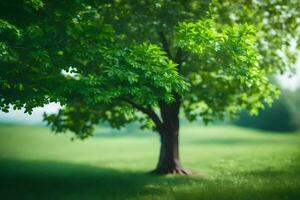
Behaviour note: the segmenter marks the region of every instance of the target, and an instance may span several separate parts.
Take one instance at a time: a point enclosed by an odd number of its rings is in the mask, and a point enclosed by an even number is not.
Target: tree
[[[273,103],[272,107],[268,107],[260,112],[258,116],[251,116],[247,113],[242,111],[241,115],[234,123],[240,126],[245,127],[251,127],[260,129],[268,131],[275,131],[283,133],[284,132],[289,132],[296,131],[298,127],[296,126],[294,117],[292,111],[291,111],[287,101],[286,98],[281,96],[281,98],[277,100]]]
[[[289,109],[288,109],[291,114],[292,118],[291,124],[297,129],[300,130],[300,88],[299,88],[294,91],[284,91],[283,95]]]
[[[239,118],[234,121],[235,124],[240,126],[257,128],[269,131],[286,132],[294,132],[300,129],[300,89],[293,91],[286,89],[281,88],[281,94],[280,98],[274,101],[271,107],[266,105],[266,108],[260,112],[257,116],[252,116],[245,112],[241,112]]]
[[[139,121],[142,128],[149,128],[157,132],[161,140],[159,160],[154,172],[159,174],[174,173],[189,173],[181,167],[179,156],[179,112],[182,110],[189,121],[200,119],[207,123],[216,118],[222,118],[226,115],[235,117],[242,108],[256,114],[263,106],[263,102],[270,104],[278,95],[278,89],[269,82],[267,75],[288,69],[295,60],[295,53],[290,41],[299,39],[299,17],[297,1],[228,1],[145,0],[141,1],[127,0],[100,1],[79,0],[75,1],[12,0],[0,3],[1,12],[0,29],[0,108],[7,113],[10,104],[16,109],[24,108],[29,114],[34,107],[41,106],[51,102],[60,102],[64,107],[56,114],[45,116],[45,119],[55,132],[73,131],[78,138],[83,139],[92,135],[94,126],[101,122],[107,122],[114,128],[119,128],[133,121]]]

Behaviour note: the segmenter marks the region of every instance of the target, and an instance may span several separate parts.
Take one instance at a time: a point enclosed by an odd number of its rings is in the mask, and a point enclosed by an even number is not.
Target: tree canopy
[[[299,5],[296,0],[286,1],[273,0],[259,1],[180,1],[161,0],[151,1],[116,0],[112,1],[88,1],[84,0],[72,1],[13,0],[1,2],[0,38],[0,108],[7,112],[10,104],[16,109],[24,108],[30,113],[34,107],[41,106],[51,102],[59,102],[64,106],[57,115],[45,116],[56,131],[72,130],[80,137],[85,137],[91,134],[93,125],[105,121],[118,128],[132,121],[139,120],[143,127],[155,128],[155,121],[158,121],[156,112],[160,102],[172,103],[179,97],[186,117],[190,120],[203,119],[206,123],[217,117],[221,118],[228,114],[234,116],[242,109],[246,109],[255,114],[263,107],[263,102],[271,103],[273,98],[278,96],[278,90],[268,82],[267,74],[281,72],[291,67],[296,58],[296,50],[292,41],[299,41]]]

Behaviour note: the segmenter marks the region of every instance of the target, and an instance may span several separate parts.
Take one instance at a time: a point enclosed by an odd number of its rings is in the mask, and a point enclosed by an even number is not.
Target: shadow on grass
[[[205,199],[230,200],[234,199],[251,200],[300,200],[300,159],[296,159],[290,165],[280,169],[276,169],[269,167],[257,170],[252,170],[241,172],[234,172],[221,174],[213,180],[208,180],[191,187],[190,190],[184,191],[179,191],[176,195],[178,199],[192,200]]]
[[[125,199],[144,196],[149,198],[153,195],[165,194],[169,186],[184,184],[187,177],[171,177],[173,178],[155,176],[142,172],[138,173],[136,172],[120,171],[108,168],[94,167],[86,165],[47,161],[24,161],[2,160],[0,163],[0,191],[2,199],[89,199]]]
[[[293,162],[290,166],[280,169],[267,168],[242,172],[234,172],[230,174],[220,174],[213,179],[205,179],[197,177],[161,176],[153,176],[144,172],[138,172],[122,171],[108,168],[94,167],[87,165],[48,161],[24,161],[2,160],[0,163],[0,199],[41,199],[45,200],[50,199],[60,200],[73,199],[79,200],[80,199],[89,200],[98,199],[102,200],[109,199],[109,200],[118,199],[122,200],[129,199],[174,199],[183,200],[216,199],[220,200],[227,199],[260,199],[264,200],[269,199],[300,199],[300,162]]]

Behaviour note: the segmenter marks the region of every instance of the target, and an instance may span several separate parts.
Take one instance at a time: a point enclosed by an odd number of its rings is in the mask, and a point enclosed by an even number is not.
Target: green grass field
[[[186,200],[193,199],[197,200],[208,199],[216,200],[223,199],[233,200],[240,199],[273,199],[300,199],[300,133],[287,134],[269,133],[226,126],[205,127],[186,126],[181,129],[181,156],[183,165],[198,174],[192,177],[176,176],[155,176],[147,174],[155,165],[158,157],[159,139],[153,134],[136,131],[130,134],[119,134],[103,128],[96,131],[104,133],[111,132],[110,134],[97,134],[97,137],[90,138],[84,141],[76,140],[72,142],[69,134],[63,135],[56,135],[50,132],[48,128],[34,126],[14,125],[0,125],[0,199],[37,199],[41,200],[48,199],[62,200],[75,199],[97,199],[101,200],[108,199],[181,199]]]

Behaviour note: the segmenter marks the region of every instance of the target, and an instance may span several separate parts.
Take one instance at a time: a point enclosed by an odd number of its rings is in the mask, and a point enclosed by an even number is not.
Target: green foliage
[[[300,129],[300,103],[299,105],[300,99],[300,89],[293,91],[283,90],[280,98],[273,103],[272,107],[268,106],[260,112],[258,116],[250,116],[246,112],[242,112],[238,120],[235,121],[236,124],[241,126],[248,127],[252,127],[261,129],[265,130],[281,132],[288,132],[298,130]]]
[[[292,91],[284,91],[283,94],[283,98],[287,104],[288,110],[291,115],[292,121],[291,119],[291,124],[298,129],[300,129],[300,88],[296,89],[298,90]]]
[[[93,126],[100,122],[108,122],[112,127],[119,128],[133,121],[140,121],[142,127],[154,129],[157,124],[154,119],[161,103],[171,105],[179,98],[188,119],[193,120],[200,118],[206,122],[229,115],[234,117],[243,107],[255,115],[263,106],[263,102],[271,103],[278,95],[277,89],[268,82],[267,74],[285,70],[295,62],[295,54],[289,41],[299,39],[298,26],[299,13],[293,11],[299,7],[294,1],[265,1],[261,3],[257,1],[186,1],[156,0],[135,1],[131,0],[99,1],[80,0],[74,1],[11,0],[10,2],[0,1],[0,110],[7,112],[10,104],[16,109],[24,108],[29,114],[33,108],[52,102],[59,102],[64,106],[57,115],[45,116],[45,120],[58,132],[72,130],[79,138],[84,138],[92,134]]]
[[[256,34],[258,38],[256,45],[260,55],[259,65],[266,70],[273,73],[279,72],[283,73],[286,69],[291,69],[295,63],[298,55],[299,43],[299,33],[300,5],[298,0],[291,0],[287,1],[283,0],[265,0],[261,1],[251,0],[252,1],[244,0],[213,0],[210,11],[217,21],[225,24],[244,23],[254,24],[256,28]]]
[[[258,51],[254,48],[255,40],[255,30],[252,26],[235,24],[232,26],[226,26],[218,24],[211,20],[204,19],[196,22],[185,23],[180,23],[177,39],[177,45],[182,48],[191,53],[191,60],[193,68],[190,68],[191,64],[185,63],[187,69],[183,70],[191,84],[191,92],[185,98],[184,106],[187,117],[193,121],[198,116],[202,116],[205,122],[211,121],[215,117],[224,117],[224,113],[228,113],[231,115],[235,115],[243,108],[249,109],[251,113],[256,114],[263,105],[260,101],[265,101],[271,103],[273,98],[277,96],[278,92],[275,87],[270,84],[263,69],[258,65]]]

